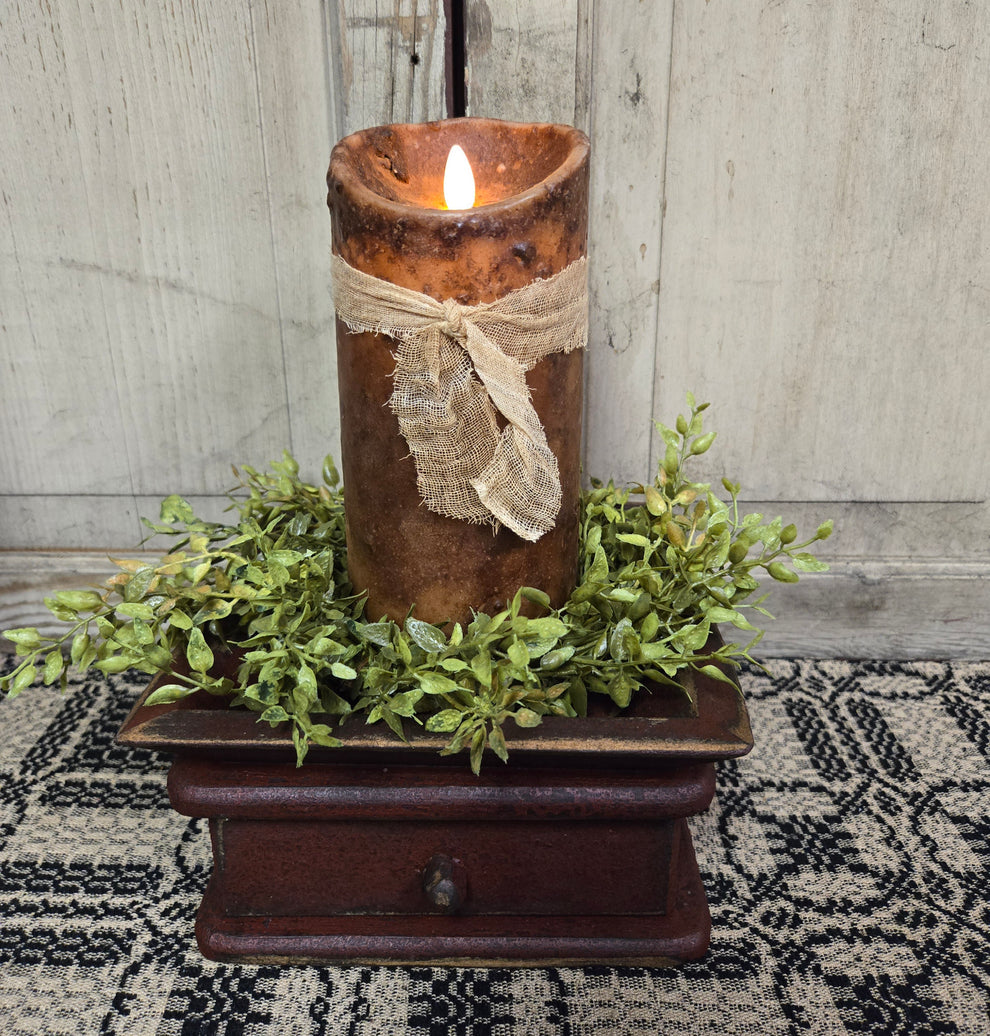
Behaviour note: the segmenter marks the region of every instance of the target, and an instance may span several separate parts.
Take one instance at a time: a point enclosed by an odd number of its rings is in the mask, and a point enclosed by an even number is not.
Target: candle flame
[[[448,209],[467,209],[474,206],[475,198],[475,181],[469,160],[461,147],[455,144],[451,148],[446,164],[443,185],[445,203]]]

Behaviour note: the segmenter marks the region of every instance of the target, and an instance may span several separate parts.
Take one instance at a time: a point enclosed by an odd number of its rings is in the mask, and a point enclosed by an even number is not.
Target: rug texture
[[[582,1036],[586,1034],[940,1034],[990,1034],[990,664],[776,661],[771,676],[748,670],[743,679],[757,745],[750,757],[719,767],[716,801],[691,827],[713,914],[712,948],[706,958],[677,970],[601,967],[522,969],[219,966],[200,958],[193,938],[193,917],[211,868],[206,822],[180,817],[168,807],[165,757],[115,747],[113,737],[142,686],[128,675],[78,681],[66,696],[35,689],[0,707],[0,1034],[37,1034],[349,1036]]]

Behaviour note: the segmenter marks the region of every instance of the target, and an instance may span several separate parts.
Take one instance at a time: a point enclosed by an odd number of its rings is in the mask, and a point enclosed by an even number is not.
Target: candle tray
[[[690,696],[673,687],[640,694],[629,709],[577,719],[548,718],[536,729],[508,731],[509,763],[487,756],[480,777],[470,773],[465,756],[438,757],[443,741],[410,725],[406,745],[359,722],[338,727],[343,748],[313,750],[299,768],[289,732],[258,723],[254,714],[202,693],[165,706],[143,706],[156,681],[141,696],[117,735],[119,744],[167,752],[175,757],[167,780],[171,804],[182,815],[208,818],[215,866],[196,919],[196,937],[202,953],[210,959],[260,963],[353,962],[381,964],[535,965],[552,963],[669,964],[700,957],[708,947],[711,920],[686,819],[708,807],[715,789],[715,762],[748,753],[753,741],[745,705],[735,687],[700,674],[686,673]]]

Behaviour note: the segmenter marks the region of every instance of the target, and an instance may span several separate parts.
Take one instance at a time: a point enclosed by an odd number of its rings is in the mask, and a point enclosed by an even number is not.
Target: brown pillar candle
[[[334,147],[328,177],[334,253],[356,270],[442,301],[451,299],[465,306],[494,301],[534,281],[554,276],[587,253],[588,140],[572,127],[468,118],[417,125],[384,126],[351,134]],[[491,613],[503,607],[522,584],[546,590],[555,605],[564,603],[577,576],[583,349],[549,354],[528,371],[527,380],[533,404],[559,468],[562,502],[553,529],[531,543],[510,530],[446,517],[426,508],[418,489],[415,463],[390,406],[398,343],[385,335],[353,332],[337,320],[338,370],[349,572],[356,589],[368,592],[367,613],[372,620],[387,615],[400,623],[414,604],[416,616],[431,622],[468,621],[472,610]],[[476,205],[469,209],[446,209],[442,183],[448,154],[455,143],[465,151],[476,179]]]

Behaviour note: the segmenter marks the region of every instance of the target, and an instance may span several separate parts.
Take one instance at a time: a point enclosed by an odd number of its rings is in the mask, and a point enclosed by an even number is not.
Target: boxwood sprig
[[[266,472],[242,466],[230,498],[237,519],[227,524],[203,521],[179,495],[163,500],[159,522],[146,522],[153,533],[173,538],[172,548],[155,561],[118,559],[118,573],[96,590],[60,591],[44,603],[69,629],[53,638],[29,627],[4,631],[22,661],[0,681],[0,690],[12,698],[36,681],[66,688],[70,668],[115,673],[131,668],[164,678],[147,703],[166,703],[200,691],[223,696],[272,725],[289,724],[300,765],[311,745],[339,746],[334,729],[349,715],[384,724],[401,739],[412,725],[443,736],[445,754],[466,751],[476,773],[486,748],[507,760],[506,722],[533,728],[546,716],[584,716],[591,695],[604,695],[621,710],[657,682],[678,686],[685,669],[732,682],[731,668],[751,655],[763,632],[750,619],[769,616],[760,577],[795,583],[801,574],[828,568],[806,549],[832,532],[830,521],[801,543],[794,525],[739,512],[739,485],[722,479],[727,501],[685,475],[691,460],[709,450],[716,433],[703,430],[704,405],[688,395],[689,411],[671,428],[656,424],[665,449],[653,482],[623,487],[594,481],[582,498],[580,580],[567,602],[557,609],[539,588],[522,587],[498,614],[475,613],[468,624],[431,625],[410,612],[402,622],[365,620],[364,601],[347,576],[343,491],[333,461],[327,458],[319,486],[300,480],[297,462],[287,453]],[[715,624],[745,633],[744,641],[708,646]]]

